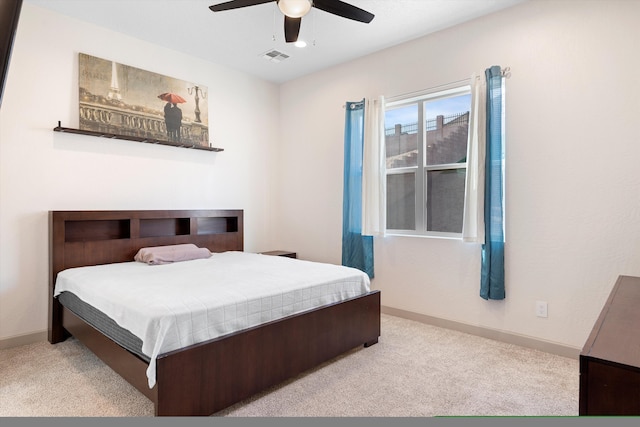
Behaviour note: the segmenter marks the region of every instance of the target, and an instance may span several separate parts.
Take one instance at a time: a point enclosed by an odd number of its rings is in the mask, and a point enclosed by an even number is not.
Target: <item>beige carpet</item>
[[[385,417],[481,416],[509,415],[522,416],[578,416],[579,361],[387,315],[382,315],[382,334],[379,343],[369,348],[359,348],[295,379],[216,414],[220,416]],[[152,403],[112,371],[75,339],[70,339],[55,346],[45,342],[0,351],[0,416],[117,416],[153,416]]]

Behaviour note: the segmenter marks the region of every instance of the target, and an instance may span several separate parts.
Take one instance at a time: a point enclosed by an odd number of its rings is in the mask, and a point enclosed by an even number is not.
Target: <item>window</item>
[[[458,237],[462,232],[462,225],[467,164],[466,163],[471,97],[469,85],[386,103],[385,111],[385,135],[387,202],[387,233],[399,234]]]

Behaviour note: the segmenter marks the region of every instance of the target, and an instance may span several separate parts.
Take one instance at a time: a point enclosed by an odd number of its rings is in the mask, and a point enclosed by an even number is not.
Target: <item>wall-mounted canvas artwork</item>
[[[79,129],[156,140],[160,143],[166,141],[173,145],[209,147],[208,112],[208,91],[205,86],[147,71],[112,61],[80,53],[79,58]]]

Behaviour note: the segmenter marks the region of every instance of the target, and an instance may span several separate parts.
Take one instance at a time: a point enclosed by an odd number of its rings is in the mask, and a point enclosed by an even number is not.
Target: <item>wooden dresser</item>
[[[640,277],[620,276],[616,282],[606,303],[586,342],[580,355],[580,382],[579,415],[640,415]]]

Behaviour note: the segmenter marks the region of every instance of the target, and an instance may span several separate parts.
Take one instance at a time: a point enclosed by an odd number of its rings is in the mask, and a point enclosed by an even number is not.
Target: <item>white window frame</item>
[[[417,136],[418,146],[418,166],[389,169],[385,168],[385,181],[388,175],[399,174],[410,172],[414,172],[416,177],[415,184],[416,199],[415,214],[415,230],[403,230],[386,228],[385,234],[391,236],[404,236],[437,238],[462,239],[462,233],[430,231],[426,230],[427,218],[427,196],[426,192],[427,174],[430,171],[463,169],[467,170],[467,162],[446,164],[428,165],[425,152],[426,142],[425,125],[418,126]],[[468,94],[471,94],[471,86],[469,82],[457,82],[446,87],[442,86],[418,93],[414,93],[410,96],[393,98],[385,103],[385,116],[387,110],[404,107],[416,103],[418,107],[418,123],[424,123],[424,106],[425,102]],[[384,208],[387,209],[386,202]]]

